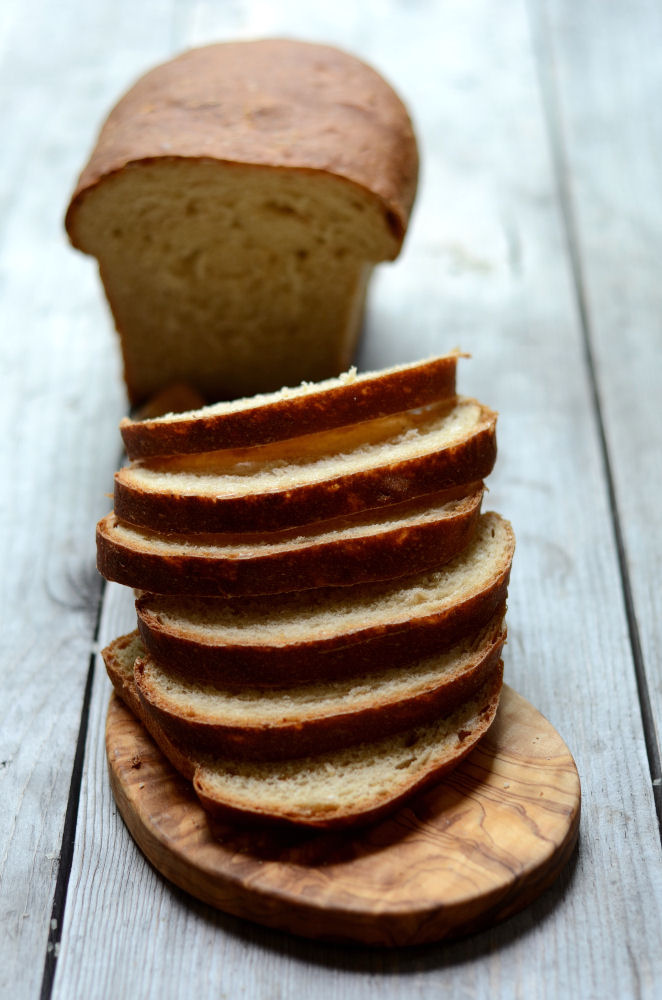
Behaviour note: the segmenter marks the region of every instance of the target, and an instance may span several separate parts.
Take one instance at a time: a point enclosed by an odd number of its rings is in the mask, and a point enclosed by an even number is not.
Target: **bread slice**
[[[218,44],[189,51],[144,75],[113,109],[76,187],[66,218],[66,228],[75,247],[95,256],[120,337],[129,397],[135,404],[173,381],[186,381],[209,401],[227,399],[336,375],[349,366],[359,334],[367,285],[374,264],[398,256],[416,191],[418,161],[415,137],[405,107],[383,77],[354,57],[331,47],[287,40],[262,40]]]
[[[455,396],[456,363],[461,352],[455,351],[445,356],[360,374],[353,368],[336,378],[317,383],[305,382],[295,388],[282,388],[277,392],[216,404],[186,412],[179,406],[177,412],[146,420],[124,418],[119,425],[129,459],[136,459],[253,446],[355,423],[418,407]]]
[[[382,667],[385,662],[394,667],[433,653],[454,640],[485,624],[505,601],[515,541],[510,524],[495,513],[482,515],[470,544],[446,566],[395,581],[231,600],[144,595],[137,600],[138,627],[147,650],[170,670],[203,683],[219,685],[252,684],[259,686],[285,685],[347,675]]]
[[[479,514],[483,491],[480,486],[467,496],[448,501],[446,494],[357,515],[280,532],[232,535],[163,535],[122,523],[112,512],[97,524],[97,568],[106,579],[155,594],[218,596],[266,595],[305,589],[390,579],[439,566],[453,558],[471,539]]]
[[[472,399],[460,399],[454,404],[440,403],[371,421],[249,449],[235,449],[137,462],[116,472],[114,507],[118,519],[157,531],[190,532],[260,531],[281,529],[389,505],[450,488],[476,483],[491,471],[496,457],[496,414]]]
[[[277,825],[308,829],[335,829],[365,824],[384,816],[415,793],[447,774],[465,758],[490,726],[496,713],[503,676],[502,662],[497,663],[475,696],[446,717],[373,742],[285,761],[259,762],[197,754],[169,737],[153,719],[145,715],[133,678],[134,654],[139,655],[140,646],[136,632],[115,641],[103,651],[103,658],[117,694],[146,726],[155,742],[177,770],[190,780],[204,808],[218,820],[251,825]]]
[[[468,755],[492,724],[497,711],[503,676],[503,666],[500,661],[476,696],[445,718],[382,739],[339,750],[286,761],[268,762],[239,761],[226,759],[205,760],[194,770],[193,787],[204,808],[217,819],[236,823],[298,826],[319,829],[345,828],[373,822],[392,811],[404,801],[450,772]]]
[[[336,681],[292,686],[274,691],[248,687],[221,689],[175,677],[145,653],[135,660],[135,680],[145,713],[175,740],[205,752],[241,759],[283,759],[334,750],[360,742],[376,740],[444,716],[474,696],[499,661],[506,636],[503,606],[484,628],[444,651],[405,667],[393,667]]]

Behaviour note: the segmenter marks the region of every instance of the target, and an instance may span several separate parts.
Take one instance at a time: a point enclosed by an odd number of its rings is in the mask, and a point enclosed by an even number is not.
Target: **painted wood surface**
[[[602,4],[536,0],[497,6],[484,0],[412,4],[390,0],[328,5],[193,2],[97,3],[6,0],[0,13],[1,104],[5,139],[0,165],[0,311],[3,393],[2,579],[0,897],[0,991],[19,997],[49,996],[118,997],[418,997],[656,997],[661,987],[662,870],[649,760],[655,764],[653,718],[660,719],[659,457],[660,291],[655,265],[662,248],[658,158],[660,9],[652,2]],[[509,610],[508,682],[547,716],[575,754],[584,790],[580,848],[567,873],[541,899],[506,923],[463,941],[404,953],[311,944],[222,915],[172,889],[142,859],[117,815],[106,779],[102,732],[109,688],[97,664],[88,712],[85,693],[100,591],[93,563],[93,524],[107,509],[124,400],[116,348],[92,263],[68,250],[60,225],[68,195],[104,112],[139,72],[173,52],[211,39],[284,33],[342,44],[381,68],[407,99],[416,120],[424,166],[413,225],[401,261],[382,269],[375,284],[359,364],[367,369],[461,346],[474,354],[460,371],[460,388],[500,410],[500,454],[488,501],[513,521],[519,539]],[[103,643],[133,625],[126,596],[110,587],[97,640]],[[51,914],[64,921],[50,935],[60,957],[48,952]],[[633,598],[629,621],[623,586],[624,572]],[[634,621],[642,655],[631,649]]]
[[[417,796],[389,818],[365,830],[342,834],[241,832],[228,825],[210,824],[189,782],[178,775],[131,712],[114,694],[109,703],[106,725],[106,749],[111,787],[119,810],[136,843],[159,872],[186,892],[223,911],[311,939],[385,946],[429,943],[465,935],[498,923],[532,902],[556,879],[571,856],[579,829],[580,783],[572,756],[556,731],[534,707],[505,684],[494,724],[467,760],[433,790]]]

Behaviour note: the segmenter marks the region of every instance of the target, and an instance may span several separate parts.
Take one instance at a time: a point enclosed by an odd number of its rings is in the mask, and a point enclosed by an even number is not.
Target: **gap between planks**
[[[606,433],[596,369],[589,312],[572,194],[568,179],[569,171],[556,84],[551,36],[545,15],[544,3],[528,0],[527,5],[545,124],[549,138],[550,154],[571,270],[571,274],[582,335],[582,343],[605,478],[611,522],[617,557],[645,743],[660,838],[662,843],[662,762],[658,743],[638,624],[633,597],[628,562]]]
[[[66,906],[68,889],[73,860],[80,800],[87,733],[95,671],[96,654],[106,582],[102,580],[95,623],[78,733],[62,835],[58,873],[54,892],[39,1000],[50,1000],[54,983],[60,942]]]

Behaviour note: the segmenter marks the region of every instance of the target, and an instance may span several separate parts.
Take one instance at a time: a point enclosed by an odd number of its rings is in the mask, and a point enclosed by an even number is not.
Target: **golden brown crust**
[[[146,662],[140,658],[136,661],[135,682],[145,715],[173,739],[197,750],[201,756],[207,753],[238,759],[267,760],[292,758],[339,749],[359,743],[373,741],[445,717],[474,696],[497,666],[506,637],[502,619],[506,608],[502,607],[497,613],[487,635],[472,660],[463,669],[441,677],[436,687],[390,702],[375,689],[373,706],[353,710],[350,706],[341,714],[324,714],[323,704],[315,718],[250,726],[210,720],[192,712],[176,712],[145,674]]]
[[[252,553],[232,558],[190,554],[166,555],[134,548],[114,535],[113,528],[118,522],[114,514],[108,515],[97,524],[97,568],[106,579],[156,594],[232,597],[273,594],[330,586],[346,586],[356,583],[392,579],[439,566],[451,560],[471,540],[479,515],[483,490],[480,486],[460,502],[451,514],[440,510],[437,520],[398,525],[390,530],[349,538],[319,541],[312,535],[308,545],[298,544],[277,552],[262,552],[256,544]],[[270,533],[261,540],[272,545],[277,539]],[[319,524],[319,532],[329,529],[329,523]],[[189,541],[195,541],[197,536],[187,536]],[[168,536],[156,536],[166,541]]]
[[[379,201],[394,239],[392,256],[396,255],[405,231],[416,189],[418,164],[414,133],[404,105],[379,74],[354,57],[331,47],[287,40],[266,40],[218,44],[192,50],[152,70],[139,80],[117,104],[104,125],[88,165],[83,170],[67,213],[66,224],[72,242],[77,245],[76,208],[87,192],[106,177],[132,164],[170,158],[189,158],[331,174],[357,186]]]
[[[123,419],[120,428],[128,456],[133,459],[210,451],[226,448],[250,447],[381,417],[455,396],[455,375],[459,352],[368,379],[344,383],[329,389],[297,397],[285,398],[260,406],[211,415],[205,413],[167,422]]]
[[[101,651],[107,673],[116,693],[138,719],[142,720],[143,712],[140,700],[132,676],[128,675],[122,668],[122,657],[126,649],[136,641],[136,631],[117,638]]]
[[[496,459],[496,413],[485,408],[477,431],[458,443],[429,454],[289,489],[253,494],[222,497],[151,491],[140,488],[132,482],[131,466],[115,474],[114,508],[116,516],[127,522],[157,531],[186,533],[191,532],[263,531],[282,529],[371,509],[378,509],[414,498],[478,482],[490,474]]]

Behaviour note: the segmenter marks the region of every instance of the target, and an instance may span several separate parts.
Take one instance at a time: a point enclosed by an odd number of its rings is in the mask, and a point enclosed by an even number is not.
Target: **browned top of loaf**
[[[355,183],[382,201],[389,226],[399,242],[404,235],[416,189],[418,165],[416,141],[405,106],[382,77],[358,59],[332,47],[289,40],[262,40],[217,44],[191,50],[145,74],[118,103],[104,124],[94,151],[79,180],[67,216],[67,228],[73,241],[71,212],[80,196],[105,176],[136,162],[165,158],[199,158],[242,164],[330,173]]]

